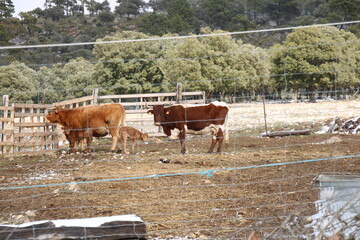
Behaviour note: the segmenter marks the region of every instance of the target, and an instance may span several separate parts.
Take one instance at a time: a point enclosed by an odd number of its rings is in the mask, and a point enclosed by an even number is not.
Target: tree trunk
[[[315,97],[316,93],[315,89],[310,89],[309,92],[309,102],[314,103],[316,103],[316,98]]]
[[[294,103],[297,103],[298,101],[298,91],[294,91],[293,96]]]

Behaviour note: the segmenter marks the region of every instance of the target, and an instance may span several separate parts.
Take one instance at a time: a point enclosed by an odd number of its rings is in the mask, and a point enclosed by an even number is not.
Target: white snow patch
[[[57,173],[55,171],[51,170],[47,171],[49,172],[37,174],[35,176],[31,176],[27,179],[30,180],[42,180],[55,179],[57,175]]]
[[[20,228],[27,227],[34,225],[41,224],[48,222],[50,222],[54,223],[55,227],[98,227],[105,223],[114,221],[118,221],[143,222],[143,221],[139,216],[132,214],[130,215],[124,215],[105,217],[90,218],[74,219],[49,220],[36,221],[32,222],[25,223],[18,225],[0,225],[0,226],[11,227],[16,227]]]

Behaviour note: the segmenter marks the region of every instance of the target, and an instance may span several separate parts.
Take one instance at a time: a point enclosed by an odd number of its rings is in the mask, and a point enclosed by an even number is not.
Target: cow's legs
[[[208,153],[212,153],[216,144],[218,141],[219,130],[220,132],[221,130],[222,129],[213,128],[211,129],[212,135],[212,140],[211,145],[208,151]]]
[[[113,127],[109,127],[109,130],[112,137],[112,145],[110,150],[113,151],[115,151],[115,147],[116,148],[119,137],[118,131],[118,127],[117,127],[111,126]]]
[[[124,154],[129,154],[129,151],[128,153],[126,149],[127,141],[127,136],[124,134],[121,140],[123,143],[123,148]]]
[[[85,135],[87,146],[87,152],[90,153],[92,152],[92,149],[91,149],[93,133],[92,130],[87,130],[85,131]]]
[[[70,150],[69,148],[69,153],[75,153],[76,151],[75,147],[76,143],[76,140],[71,139],[73,140],[69,141],[69,146]]]
[[[216,136],[212,136],[212,140],[210,148],[209,147],[208,153],[212,153],[217,141]]]
[[[184,129],[179,132],[179,137],[181,146],[181,150],[180,152],[181,154],[185,154],[186,152],[185,139],[186,141],[185,136],[186,134]]]
[[[134,155],[135,151],[135,146],[136,142],[135,139],[130,140],[132,141],[132,152]]]
[[[218,147],[217,152],[222,152],[222,143],[224,139],[224,137],[222,129],[219,129],[218,134],[217,132],[217,136],[216,139],[217,137]]]

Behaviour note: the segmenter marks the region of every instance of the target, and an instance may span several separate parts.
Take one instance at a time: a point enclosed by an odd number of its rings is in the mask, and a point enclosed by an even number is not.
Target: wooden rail
[[[63,101],[61,102],[55,103],[52,105],[59,107],[72,108],[91,105],[101,104],[105,103],[114,102],[121,103],[124,107],[127,113],[138,113],[145,112],[148,107],[159,104],[170,105],[178,103],[195,104],[200,104],[205,103],[205,92],[201,91],[195,92],[184,92],[179,96],[178,92],[166,93],[159,93],[137,94],[112,95],[98,96],[98,89],[93,89],[93,95],[85,97]],[[181,99],[178,98],[181,96]]]

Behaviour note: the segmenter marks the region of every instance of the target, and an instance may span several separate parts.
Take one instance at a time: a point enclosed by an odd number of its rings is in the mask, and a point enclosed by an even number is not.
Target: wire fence
[[[132,235],[133,239],[248,239],[251,234],[260,236],[251,239],[323,239],[340,233],[346,239],[357,239],[359,219],[359,164],[360,154],[358,147],[359,138],[357,134],[314,134],[336,117],[347,118],[358,116],[360,106],[357,100],[358,88],[344,89],[324,89],[316,92],[317,103],[308,103],[310,92],[303,90],[296,92],[242,92],[235,90],[233,96],[210,95],[204,101],[225,100],[229,105],[229,119],[230,141],[224,145],[222,154],[204,154],[211,143],[210,136],[186,136],[187,154],[179,154],[180,144],[178,139],[170,139],[158,134],[159,128],[155,126],[153,117],[143,112],[127,116],[128,124],[145,133],[154,134],[149,142],[137,142],[135,154],[109,153],[110,138],[101,138],[94,140],[94,154],[81,153],[67,154],[68,146],[64,145],[59,152],[43,153],[34,155],[26,151],[18,155],[0,155],[0,236],[5,239],[20,239],[11,224],[19,230],[19,224],[42,220],[91,218],[135,214],[143,220],[146,226],[146,232]],[[91,227],[78,224],[84,230],[77,235],[77,239],[125,239],[129,236],[119,232],[119,222],[104,226],[109,232],[91,232]],[[354,185],[324,187],[315,183],[320,175],[340,175],[354,178]],[[59,236],[55,226],[32,225],[29,239],[52,238]],[[270,131],[298,129],[312,129],[311,134],[303,136],[290,136],[274,138],[260,137],[266,128]],[[17,48],[56,47],[55,46],[18,46]],[[205,81],[237,81],[233,79],[210,79]],[[57,89],[76,92],[84,89]],[[322,198],[330,188],[333,194]],[[0,46],[0,51],[9,49]],[[342,192],[350,189],[351,194]],[[90,44],[108,44],[99,42]],[[298,74],[311,74],[306,72]]]

